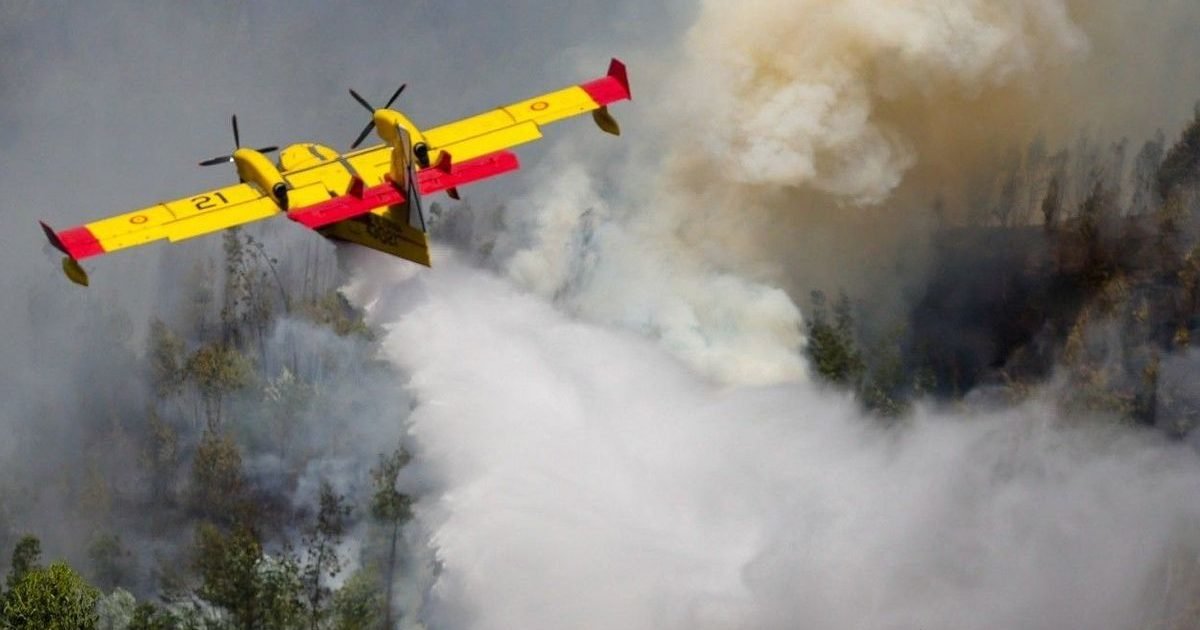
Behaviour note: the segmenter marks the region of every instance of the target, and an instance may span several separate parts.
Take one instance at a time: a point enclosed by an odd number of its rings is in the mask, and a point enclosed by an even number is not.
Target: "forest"
[[[80,468],[56,473],[52,482],[68,507],[55,516],[77,528],[68,538],[83,541],[84,548],[68,550],[85,560],[72,563],[44,554],[39,533],[15,529],[39,505],[38,478],[7,480],[0,488],[0,540],[8,555],[0,609],[0,628],[392,628],[401,615],[391,596],[407,553],[401,529],[410,518],[413,498],[397,490],[397,482],[410,457],[399,442],[399,424],[407,408],[385,408],[397,399],[386,391],[397,376],[375,356],[377,333],[363,322],[362,313],[311,269],[332,260],[311,247],[289,267],[270,255],[264,242],[239,229],[224,232],[219,266],[211,257],[196,258],[185,283],[160,297],[168,307],[148,325],[144,353],[136,354],[128,323],[115,308],[106,312],[98,348],[109,369],[89,377],[98,384],[84,407],[98,421],[79,423]],[[330,425],[350,413],[379,414],[396,427],[397,442],[366,459],[346,445],[356,438]],[[385,398],[379,410],[357,399],[375,391]]]
[[[883,318],[842,291],[833,296],[818,288],[809,296],[807,353],[815,372],[825,382],[854,391],[864,406],[883,418],[899,417],[917,400],[1016,402],[1046,386],[1054,389],[1062,410],[1129,424],[1154,427],[1174,437],[1185,437],[1200,421],[1200,393],[1192,383],[1192,345],[1200,327],[1200,105],[1195,117],[1171,145],[1162,132],[1144,142],[1130,161],[1128,140],[1105,146],[1082,134],[1072,147],[1051,154],[1041,139],[1009,156],[1009,168],[976,185],[968,208],[954,212],[936,199],[931,205],[937,227],[931,236],[931,271],[906,312]]]
[[[296,628],[327,629],[391,628],[412,612],[396,594],[428,567],[405,534],[417,496],[402,479],[411,456],[401,439],[410,402],[396,387],[404,378],[378,356],[380,335],[338,289],[345,278],[325,244],[277,256],[274,244],[248,229],[224,232],[220,255],[178,257],[174,276],[186,279],[163,291],[143,339],[118,307],[105,307],[87,324],[101,335],[75,330],[83,355],[105,357],[105,367],[82,377],[90,385],[64,402],[49,401],[29,413],[86,416],[69,435],[30,434],[29,449],[53,447],[69,455],[70,469],[39,469],[0,481],[0,549],[4,549],[0,626],[8,628],[98,628],[107,630]],[[1070,148],[1052,153],[1041,140],[1012,155],[1009,168],[976,185],[977,197],[964,209],[933,201],[932,270],[909,310],[882,317],[866,302],[833,288],[813,289],[806,309],[807,357],[816,375],[830,387],[848,391],[883,424],[899,421],[914,404],[1012,403],[1049,386],[1063,409],[1117,423],[1148,426],[1174,437],[1185,437],[1200,421],[1200,393],[1194,388],[1190,349],[1200,329],[1200,110],[1173,143],[1159,133],[1128,159],[1129,142],[1102,145],[1084,135]],[[390,429],[391,445],[355,437],[341,420],[353,415]],[[30,289],[30,311],[50,310],[45,289]],[[48,506],[40,490],[50,486],[60,501]]]

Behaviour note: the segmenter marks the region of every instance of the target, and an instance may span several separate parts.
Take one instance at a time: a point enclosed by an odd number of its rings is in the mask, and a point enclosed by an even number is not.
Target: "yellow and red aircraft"
[[[255,149],[240,147],[236,116],[233,121],[235,152],[200,163],[205,166],[233,162],[241,183],[174,200],[58,232],[40,223],[51,244],[66,255],[62,266],[68,278],[86,287],[89,278],[78,261],[94,256],[163,239],[175,242],[285,213],[287,217],[329,238],[352,242],[425,265],[431,265],[421,195],[444,191],[457,200],[457,187],[516,170],[520,164],[509,148],[541,138],[540,126],[590,111],[601,130],[619,135],[619,127],[606,106],[631,97],[625,65],[613,58],[606,76],[432,128],[420,129],[401,112],[389,109],[406,86],[402,84],[382,108],[374,108],[352,89],[349,94],[373,115],[346,155],[318,143],[296,143],[280,151],[277,165],[264,155],[277,147]],[[385,144],[355,151],[373,128]]]

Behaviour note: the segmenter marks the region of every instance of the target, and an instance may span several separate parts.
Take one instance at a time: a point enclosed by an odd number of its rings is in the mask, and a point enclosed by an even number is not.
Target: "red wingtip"
[[[603,106],[622,100],[631,99],[631,95],[626,67],[620,60],[612,58],[607,75],[580,85],[599,106]]]
[[[626,98],[632,99],[629,81],[625,64],[620,60],[615,57],[611,59],[607,75],[617,81],[624,89]]]

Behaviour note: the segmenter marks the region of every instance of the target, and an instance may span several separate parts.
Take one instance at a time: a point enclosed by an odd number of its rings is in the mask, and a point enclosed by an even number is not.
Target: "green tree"
[[[184,306],[183,319],[185,328],[196,338],[207,338],[209,334],[209,318],[215,301],[213,261],[206,258],[204,262],[197,262],[190,271],[185,283],[188,293],[187,299]]]
[[[129,551],[123,546],[119,535],[109,533],[96,536],[88,547],[88,554],[92,564],[92,572],[98,586],[105,591],[127,584],[133,572],[132,557]]]
[[[178,626],[174,616],[152,603],[144,602],[138,604],[134,609],[126,630],[176,630]]]
[[[336,493],[327,481],[321,481],[319,504],[316,521],[306,534],[307,559],[302,574],[302,580],[309,606],[311,629],[316,630],[325,616],[325,608],[329,590],[324,584],[324,578],[334,579],[340,572],[342,567],[337,554],[337,547],[341,542],[351,510],[344,497]]]
[[[37,537],[30,535],[24,535],[14,547],[11,558],[10,571],[7,577],[7,585],[10,591],[21,581],[28,572],[39,569],[41,552],[40,541]]]
[[[808,324],[808,344],[806,350],[819,375],[829,383],[857,388],[865,369],[865,364],[854,340],[852,311],[849,299],[843,292],[834,311],[834,321],[830,322],[826,310],[825,295],[820,291],[813,291],[811,295],[812,311]]]
[[[272,558],[265,556],[257,535],[249,528],[237,527],[227,534],[210,524],[203,524],[197,528],[194,558],[194,566],[202,582],[196,594],[210,603],[223,608],[233,617],[238,627],[247,630],[283,630],[298,627],[303,619],[304,609],[298,567],[289,557]]]
[[[1156,246],[1157,260],[1160,271],[1169,271],[1177,268],[1182,254],[1182,246],[1187,231],[1185,227],[1189,213],[1183,200],[1180,195],[1174,195],[1166,199],[1155,214],[1157,230],[1156,239]]]
[[[321,296],[315,298],[304,304],[299,314],[313,322],[328,327],[340,336],[358,336],[369,340],[373,337],[373,333],[364,318],[365,314],[362,310],[356,307],[339,291],[329,291]]]
[[[411,458],[408,452],[401,445],[389,455],[380,454],[378,465],[371,470],[373,485],[373,492],[371,504],[371,517],[388,531],[388,552],[384,567],[384,628],[393,628],[393,615],[391,597],[394,588],[399,538],[403,524],[411,518],[412,498],[398,491],[396,487],[400,473],[409,462]]]
[[[284,368],[278,377],[269,380],[263,390],[264,406],[268,421],[273,431],[273,441],[278,449],[280,458],[286,462],[291,453],[291,447],[305,413],[310,406],[316,389],[297,376],[290,369]]]
[[[1170,148],[1160,165],[1157,174],[1157,185],[1159,198],[1169,200],[1179,187],[1195,183],[1200,176],[1200,104],[1197,105],[1192,122],[1186,127],[1178,141]]]
[[[194,512],[216,522],[231,524],[250,516],[245,498],[245,484],[242,473],[242,459],[237,445],[230,435],[206,430],[197,448],[192,465],[191,484],[189,490],[191,507]]]
[[[98,618],[97,630],[128,630],[137,608],[137,602],[133,595],[124,589],[116,588],[109,594],[100,596],[96,603],[96,610]]]
[[[334,595],[332,608],[333,626],[334,630],[366,630],[380,627],[381,612],[384,608],[383,598],[377,578],[371,571],[359,570],[352,575]],[[389,629],[394,627],[386,623],[381,627]]]
[[[859,394],[864,406],[868,409],[884,417],[895,418],[907,411],[906,388],[915,387],[915,377],[911,383],[905,369],[902,348],[905,331],[902,325],[897,325],[879,340],[869,345],[870,367],[865,372],[859,390]]]
[[[178,434],[153,408],[147,411],[147,425],[140,456],[140,462],[144,471],[150,476],[152,498],[155,503],[160,505],[173,503],[172,489],[179,465],[179,443]]]
[[[266,253],[263,243],[246,234],[240,228],[233,228],[223,233],[225,260],[225,283],[221,316],[224,331],[223,340],[226,344],[245,349],[249,341],[247,334],[251,334],[257,342],[260,355],[265,361],[265,337],[267,329],[274,315],[275,302],[272,296],[277,288],[284,312],[290,312],[290,299],[279,275],[276,260]]]
[[[225,343],[232,344],[238,343],[240,334],[240,313],[241,303],[250,292],[250,288],[246,286],[246,276],[245,269],[248,258],[240,236],[241,230],[240,226],[223,231],[222,236],[225,266],[220,316],[222,327],[222,338]]]
[[[1154,139],[1146,141],[1136,157],[1134,162],[1132,176],[1133,191],[1130,210],[1130,214],[1145,214],[1155,208],[1161,203],[1161,199],[1157,197],[1159,190],[1156,184],[1156,175],[1162,163],[1165,147],[1165,137],[1161,129],[1156,132]]]
[[[160,320],[156,318],[151,322],[148,344],[148,358],[151,382],[158,400],[164,400],[180,393],[186,377],[184,356],[185,350],[183,341],[176,335]]]
[[[1113,225],[1120,211],[1116,195],[1117,191],[1102,181],[1098,181],[1080,207],[1078,222],[1076,226],[1085,257],[1084,277],[1091,287],[1098,287],[1112,275],[1114,259]]]
[[[13,630],[93,630],[97,624],[96,602],[100,592],[87,583],[65,563],[55,562],[47,568],[35,568],[25,572],[5,597],[3,612],[7,627]]]
[[[249,361],[233,347],[222,343],[213,343],[201,347],[190,356],[186,364],[186,373],[199,392],[204,405],[205,416],[208,428],[214,431],[220,428],[224,402],[227,396],[249,385],[253,374]]]

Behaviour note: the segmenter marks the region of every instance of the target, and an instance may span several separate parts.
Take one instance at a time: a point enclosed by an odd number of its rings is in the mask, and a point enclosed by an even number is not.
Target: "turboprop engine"
[[[272,146],[255,149],[241,147],[237,118],[234,114],[231,119],[235,145],[235,150],[232,154],[213,158],[200,162],[201,167],[233,162],[241,182],[254,184],[275,199],[281,210],[288,210],[288,187],[279,170],[264,154],[277,151],[278,147]]]

